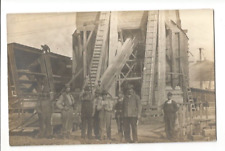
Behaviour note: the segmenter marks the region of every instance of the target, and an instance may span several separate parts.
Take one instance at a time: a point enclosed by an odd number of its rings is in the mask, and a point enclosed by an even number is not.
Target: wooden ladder
[[[184,90],[185,95],[186,93],[187,99],[188,100],[184,100],[191,104],[191,106],[190,106],[192,111],[196,110],[196,108],[194,104],[193,96],[191,90],[189,86],[189,81],[187,75],[185,75],[184,70],[182,64],[180,64],[182,75],[183,80],[182,78],[183,82]]]
[[[110,12],[101,12],[100,16],[100,20],[97,32],[95,44],[93,53],[92,60],[90,66],[90,73],[89,71],[90,76],[90,80],[88,83],[89,87],[94,88],[97,83],[97,82],[100,78],[102,63],[103,58],[104,60],[104,54],[103,56],[105,50],[105,46],[107,38],[109,28],[109,24]]]
[[[158,11],[149,11],[148,14],[147,32],[146,36],[145,57],[144,65],[142,89],[142,103],[146,105],[153,105],[153,99],[154,81],[155,65],[155,61],[157,45],[157,40],[158,22]]]

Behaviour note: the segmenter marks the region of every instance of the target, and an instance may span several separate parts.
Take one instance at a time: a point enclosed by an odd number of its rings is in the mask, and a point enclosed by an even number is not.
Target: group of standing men
[[[40,129],[38,134],[37,137],[42,138],[42,137],[51,138],[53,137],[53,127],[51,121],[52,114],[55,107],[54,106],[61,112],[62,118],[62,128],[61,132],[62,138],[70,138],[70,135],[72,131],[73,123],[73,110],[75,101],[71,93],[70,92],[70,86],[66,84],[66,88],[64,92],[60,95],[55,104],[54,103],[53,101],[54,97],[44,89],[46,88],[44,86],[38,102],[36,109],[38,114],[39,120]]]
[[[81,99],[81,115],[82,125],[81,136],[83,139],[87,138],[92,140],[92,128],[94,131],[95,138],[99,140],[106,139],[111,140],[111,122],[112,116],[115,110],[115,116],[117,124],[118,133],[122,141],[123,135],[126,142],[138,142],[137,131],[138,118],[140,118],[141,112],[141,102],[139,96],[135,94],[134,90],[132,85],[128,85],[124,95],[121,91],[118,97],[115,102],[112,97],[108,95],[108,92],[104,90],[96,89],[94,97],[88,87],[85,88],[85,91]],[[131,135],[130,126],[132,130],[132,136],[133,140],[131,140]]]
[[[142,109],[140,97],[134,92],[133,85],[128,84],[124,92],[120,91],[116,100],[110,96],[106,90],[102,90],[97,88],[94,96],[89,88],[90,87],[85,87],[84,92],[80,98],[81,104],[81,139],[92,139],[92,130],[94,130],[95,139],[100,140],[106,139],[111,140],[111,122],[113,114],[115,113],[115,118],[117,123],[118,133],[120,137],[120,142],[124,138],[126,142],[138,142],[137,128],[138,122],[141,116],[141,111]],[[72,130],[73,124],[73,115],[74,99],[70,92],[70,88],[69,85],[66,85],[66,90],[61,94],[56,103],[56,107],[61,111],[62,119],[62,129],[61,133],[63,138],[70,138]],[[51,98],[48,93],[44,93],[44,89],[37,109],[39,118],[40,128],[39,136],[44,137],[51,138],[53,132],[51,122],[51,118],[52,110],[53,106],[51,102]],[[178,107],[175,101],[172,100],[172,93],[170,92],[167,94],[168,98],[163,105],[165,128],[166,134],[168,139],[172,139],[174,136],[174,130],[175,126],[176,114]],[[132,137],[130,136],[132,131]]]

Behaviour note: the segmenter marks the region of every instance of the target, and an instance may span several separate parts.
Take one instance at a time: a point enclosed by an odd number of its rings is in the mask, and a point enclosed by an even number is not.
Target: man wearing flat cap
[[[92,137],[92,122],[93,106],[93,97],[91,92],[88,86],[86,87],[85,87],[83,96],[81,98],[81,119],[82,121],[81,136],[83,139],[87,139],[85,138],[91,139]]]
[[[73,109],[74,99],[70,92],[70,86],[65,84],[66,88],[65,92],[62,93],[56,103],[57,108],[61,110],[62,118],[62,137],[65,138],[70,138],[70,135],[72,131],[73,121]]]
[[[170,92],[168,92],[167,97],[168,98],[165,102],[163,106],[164,118],[165,125],[165,129],[166,135],[169,140],[174,138],[175,121],[176,119],[176,112],[178,111],[178,107],[176,102],[173,100],[172,99],[172,95],[174,95]]]
[[[123,106],[123,114],[124,130],[124,134],[126,142],[132,142],[136,143],[138,142],[137,129],[138,120],[141,116],[141,111],[142,107],[141,105],[141,101],[138,95],[137,96],[133,89],[133,85],[128,85],[127,88],[126,93],[124,97]],[[133,140],[131,140],[130,133],[130,126],[132,131]]]

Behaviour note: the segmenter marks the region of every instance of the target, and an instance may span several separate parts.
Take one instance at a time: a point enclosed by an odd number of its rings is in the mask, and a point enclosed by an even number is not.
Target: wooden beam
[[[178,64],[176,57],[176,55],[178,51],[178,38],[176,34],[174,34],[176,33],[172,31],[171,34],[171,48],[172,46],[171,52],[172,68],[172,72],[174,72],[179,73],[179,69]],[[174,87],[178,85],[179,81],[179,76],[177,75],[173,75],[172,78],[172,87]]]
[[[80,76],[80,74],[83,70],[83,68],[82,68],[75,74],[74,74],[72,78],[67,84],[71,84],[78,76],[79,74]]]
[[[77,62],[78,64],[79,59],[79,55],[78,51],[79,53],[78,44],[78,38],[76,38],[80,35],[77,34],[77,30],[73,33],[72,38],[72,43],[73,47],[72,56],[72,77],[73,77],[76,71],[76,69],[78,65]]]
[[[178,75],[187,76],[182,74],[183,73],[170,72],[166,72],[166,74],[177,75]]]
[[[131,77],[127,78],[120,78],[119,81],[125,81],[128,80],[126,81],[137,80],[141,80],[143,78],[141,77]],[[121,84],[122,84],[122,83],[121,82]]]
[[[163,104],[164,100],[165,102],[166,97],[165,93],[166,85],[166,39],[165,22],[165,12],[163,11],[159,11],[159,15],[158,32],[159,32],[158,35],[158,100],[157,104],[158,106],[162,104]]]
[[[95,29],[96,26],[94,25],[89,25],[85,26],[79,27],[77,29],[81,31],[88,30],[86,31],[91,31]]]
[[[85,47],[87,40],[87,36],[86,38],[87,34],[86,30],[84,30],[83,33],[83,47],[84,45],[83,50],[83,67],[84,71],[83,69],[84,77],[86,77],[87,73],[87,53],[86,55],[87,51],[87,47]]]
[[[23,45],[15,43],[11,43],[13,44],[9,44],[7,45],[9,46],[13,45],[11,46],[15,49],[18,49],[22,51],[26,51],[26,52],[38,54],[42,54],[42,50],[35,48]]]
[[[78,38],[78,48],[79,52],[78,50],[79,54],[79,57],[82,58],[83,54],[83,49],[81,37],[81,32],[79,30],[79,34],[77,38]]]
[[[110,26],[109,45],[109,66],[112,63],[115,58],[115,54],[118,47],[118,32],[117,27],[118,21],[117,12],[111,12]]]
[[[125,75],[125,77],[126,79],[129,74],[133,69],[136,64],[137,63],[132,64],[134,65],[128,66],[129,70]],[[127,63],[126,64],[127,66]]]
[[[86,42],[85,46],[84,46],[86,50],[89,43],[95,29],[91,31]]]
[[[119,35],[121,39],[122,44],[123,46],[124,40],[123,35],[123,31],[121,29],[119,32]]]
[[[8,45],[8,56],[10,67],[7,68],[9,68],[8,72],[11,72],[12,78],[11,76],[14,86],[15,84],[15,90],[17,94],[18,97],[20,97],[20,94],[21,92],[19,88],[19,82],[17,69],[16,64],[15,58],[14,49],[13,45]]]
[[[177,10],[175,11],[176,15],[176,23],[181,29],[181,23],[179,10]]]
[[[22,96],[21,93],[20,87],[19,85],[19,81],[17,69],[15,57],[16,57],[14,53],[15,53],[14,50],[15,52],[13,45],[9,45],[11,46],[8,46],[8,57],[10,64],[10,69],[12,69],[7,72],[11,72],[12,77],[10,78],[13,78],[14,86],[15,84],[15,89],[17,96],[17,98],[20,98]],[[23,100],[21,99],[19,99],[19,105],[20,103],[18,115],[19,117],[19,122],[22,123],[24,119],[24,111],[22,107],[23,103]],[[22,127],[23,129],[23,126]]]
[[[54,94],[55,90],[54,84],[53,80],[54,82],[52,68],[49,54],[48,53],[44,53],[46,54],[42,54],[44,55],[44,59],[46,71],[49,85],[50,91],[51,92],[53,92]]]
[[[36,75],[41,76],[46,76],[46,74],[44,73],[31,72],[27,70],[15,70],[19,73],[26,74]]]

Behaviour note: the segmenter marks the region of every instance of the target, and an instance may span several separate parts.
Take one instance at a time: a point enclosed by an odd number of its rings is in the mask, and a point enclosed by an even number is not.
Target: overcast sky
[[[199,59],[199,48],[204,48],[203,53],[204,57],[209,60],[214,60],[214,44],[213,15],[213,10],[182,10],[184,11],[180,11],[180,16],[182,24],[182,28],[188,30],[188,32],[187,34],[189,38],[189,50],[193,53],[194,57],[194,59]]]
[[[76,28],[76,13],[56,13],[48,14],[50,13],[46,14],[21,14],[17,15],[11,14],[7,16],[7,27],[8,27],[7,31],[8,43],[14,42],[30,46],[37,48],[41,48],[41,45],[46,44],[50,47],[51,51],[54,52],[68,56],[72,56],[72,35]]]
[[[8,43],[14,42],[38,48],[40,48],[40,45],[47,44],[53,52],[70,56],[72,55],[72,34],[76,28],[76,13],[51,13],[46,14],[11,14],[7,16],[7,37]],[[188,30],[187,34],[189,38],[189,50],[195,55],[190,59],[199,59],[199,53],[198,48],[204,48],[203,52],[205,57],[209,60],[214,60],[214,52],[213,21],[213,10],[184,10],[180,12],[180,16],[182,24],[182,28]]]

